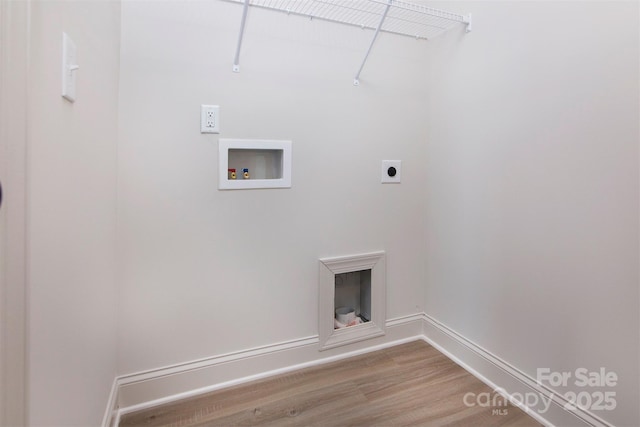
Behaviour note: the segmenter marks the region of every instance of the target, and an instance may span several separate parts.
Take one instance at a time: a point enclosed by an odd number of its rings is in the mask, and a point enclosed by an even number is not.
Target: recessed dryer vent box
[[[319,259],[319,305],[318,309],[319,343],[319,350],[324,350],[360,341],[385,335],[386,331],[386,284],[385,259],[386,255],[383,251],[337,257]],[[346,314],[346,319],[341,318]],[[347,316],[352,313],[351,317]]]
[[[219,190],[270,188],[291,188],[291,159],[292,145],[291,141],[283,140],[223,139],[219,139]]]

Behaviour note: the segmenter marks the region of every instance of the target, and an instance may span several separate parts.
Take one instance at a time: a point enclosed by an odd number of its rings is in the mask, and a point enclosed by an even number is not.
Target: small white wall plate
[[[76,75],[79,68],[77,61],[77,47],[73,40],[65,33],[63,33],[62,54],[62,96],[70,102],[74,102],[76,98]]]
[[[401,160],[382,160],[381,177],[381,183],[401,183]]]

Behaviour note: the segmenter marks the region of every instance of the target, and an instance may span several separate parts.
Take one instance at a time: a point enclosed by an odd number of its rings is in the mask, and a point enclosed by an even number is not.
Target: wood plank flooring
[[[510,405],[493,407],[469,406],[464,403],[464,395],[469,392],[493,394],[491,389],[424,341],[416,341],[344,360],[276,376],[125,415],[121,418],[120,426],[167,426],[180,427],[203,426],[368,426],[540,426],[540,424],[519,409]],[[476,402],[475,398],[467,398],[468,402]],[[504,403],[504,399],[498,397],[497,402]]]

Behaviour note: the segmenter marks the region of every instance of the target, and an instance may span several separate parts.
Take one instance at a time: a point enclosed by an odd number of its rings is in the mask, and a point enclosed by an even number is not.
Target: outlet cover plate
[[[219,105],[201,105],[201,133],[220,133],[219,112]]]
[[[401,160],[382,160],[381,177],[381,183],[401,183]]]

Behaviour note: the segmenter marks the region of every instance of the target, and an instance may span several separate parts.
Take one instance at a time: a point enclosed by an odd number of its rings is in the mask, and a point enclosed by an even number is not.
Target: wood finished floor
[[[491,389],[424,341],[416,341],[344,360],[276,376],[125,415],[121,418],[120,426],[170,426],[179,427],[204,426],[419,426],[541,426],[535,420],[514,406],[485,407],[465,405],[463,398],[466,393],[493,393]],[[502,411],[500,415],[493,413],[496,409]]]

